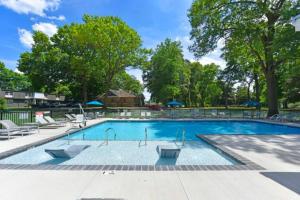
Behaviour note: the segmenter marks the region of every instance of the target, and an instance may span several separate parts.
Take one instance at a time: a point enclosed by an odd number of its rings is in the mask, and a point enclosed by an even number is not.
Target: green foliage
[[[0,98],[0,110],[4,110],[7,109],[7,104],[6,99],[2,98]]]
[[[167,39],[157,46],[151,58],[148,68],[144,70],[144,81],[146,82],[146,86],[151,94],[151,98],[158,102],[162,102],[165,103],[170,100],[175,99],[180,99],[184,85],[187,79],[188,70],[185,66],[180,42],[174,41],[169,40],[171,39]]]
[[[279,83],[280,95],[280,99],[284,106],[284,108],[288,108],[288,103],[293,103],[300,102],[300,83],[299,79],[300,75],[300,64],[299,60],[294,60],[284,65],[282,65],[278,71],[278,73],[280,73]]]
[[[217,76],[220,70],[218,65],[213,64],[205,65],[195,62],[184,61],[182,53],[182,48],[179,42],[173,41],[167,38],[164,42],[157,46],[151,58],[149,66],[144,72],[144,80],[153,100],[164,103],[173,99],[183,101],[188,106],[202,106],[217,105],[220,99],[219,97],[222,93]]]
[[[219,74],[219,68],[217,65],[213,64],[206,65],[202,65],[199,63],[195,62],[190,64],[190,93],[192,105],[197,106],[199,105],[202,106],[216,105],[218,102],[219,97],[221,93],[221,89],[218,84],[217,77],[218,72]]]
[[[85,15],[83,18],[84,23],[80,24],[75,23],[61,27],[53,37],[49,39],[45,34],[38,32],[34,33],[34,44],[31,52],[26,52],[21,55],[19,62],[19,70],[28,75],[32,82],[34,89],[39,90],[45,89],[48,94],[57,91],[58,83],[64,87],[64,91],[68,90],[67,92],[71,91],[73,99],[80,99],[85,101],[89,98],[94,98],[99,94],[105,92],[112,87],[114,78],[120,73],[124,73],[126,67],[131,66],[136,67],[145,62],[146,56],[146,51],[141,48],[141,41],[140,37],[137,33],[118,17],[96,17]]]
[[[27,77],[25,75],[17,73],[5,67],[4,62],[3,64],[0,60],[0,89],[5,90],[11,90],[16,91],[29,90],[29,89],[31,86],[31,84]]]
[[[293,27],[290,23],[291,17],[300,13],[298,6],[300,2],[291,0],[263,1],[246,1],[240,0],[236,1],[224,0],[220,1],[214,0],[195,0],[188,14],[192,28],[191,37],[194,42],[190,48],[194,53],[196,57],[200,57],[215,49],[218,41],[222,38],[225,40],[225,47],[229,53],[225,58],[236,63],[243,64],[249,71],[253,71],[252,66],[259,66],[264,76],[267,83],[267,95],[269,111],[268,116],[278,113],[277,94],[277,76],[276,72],[281,64],[285,63],[299,55],[300,34],[295,32]]]
[[[235,99],[236,97],[235,103],[236,105],[240,105],[249,100],[248,97],[248,87],[244,85],[240,85],[242,86],[238,86],[236,90],[236,95]]]
[[[116,75],[113,81],[112,89],[123,89],[123,90],[131,92],[133,94],[137,95],[141,95],[143,91],[143,88],[140,82],[135,77],[128,74],[124,71],[123,73],[120,73]]]

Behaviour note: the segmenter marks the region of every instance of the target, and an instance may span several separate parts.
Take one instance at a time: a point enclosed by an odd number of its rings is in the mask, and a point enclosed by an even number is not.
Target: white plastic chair
[[[146,116],[150,118],[151,116],[151,112],[146,112]]]
[[[126,112],[126,117],[131,117],[132,116],[131,112]]]

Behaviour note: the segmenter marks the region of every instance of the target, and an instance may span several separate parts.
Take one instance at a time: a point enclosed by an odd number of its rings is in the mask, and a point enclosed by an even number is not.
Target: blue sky
[[[191,43],[189,36],[190,27],[187,16],[187,12],[193,0],[98,0],[0,0],[0,27],[2,27],[0,33],[0,60],[5,63],[7,67],[15,70],[19,56],[23,51],[29,51],[32,43],[32,31],[37,30],[42,31],[50,36],[56,32],[58,27],[67,24],[74,22],[81,22],[82,14],[87,14],[103,16],[109,15],[121,17],[126,23],[137,31],[142,38],[144,47],[153,48],[166,38],[182,41],[184,57],[190,60],[194,60],[193,55],[188,52],[187,48]],[[220,57],[220,49],[218,49],[198,61],[204,64],[214,62],[222,66],[226,65]],[[128,73],[134,75],[141,81],[141,73],[139,70],[129,69]]]

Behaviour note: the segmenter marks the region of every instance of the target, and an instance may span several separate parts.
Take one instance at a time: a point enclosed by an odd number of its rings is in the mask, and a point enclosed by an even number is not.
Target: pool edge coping
[[[66,165],[28,164],[0,164],[0,170],[6,169],[15,170],[105,170],[128,171],[211,171],[234,170],[264,170],[266,169],[257,164],[242,156],[211,140],[204,135],[197,134],[196,136],[216,149],[219,153],[223,153],[228,156],[241,163],[242,164],[226,165]],[[69,134],[72,134],[76,132],[90,128],[94,126],[106,122],[112,119],[106,119],[102,121],[88,126],[83,128],[67,132],[62,133],[39,141],[6,151],[0,153],[0,159],[2,159],[29,149],[34,147],[39,146],[63,137]]]

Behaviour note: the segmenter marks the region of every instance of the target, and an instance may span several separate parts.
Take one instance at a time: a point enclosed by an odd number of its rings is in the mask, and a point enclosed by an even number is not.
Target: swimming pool
[[[128,141],[133,140],[145,140],[145,129],[147,129],[147,140],[175,140],[182,137],[183,129],[185,132],[184,136],[186,140],[198,140],[196,134],[225,134],[223,135],[232,134],[247,134],[251,135],[270,134],[300,134],[300,128],[289,126],[258,122],[254,121],[213,120],[205,121],[158,121],[128,121],[121,120],[117,121],[108,121],[76,133],[69,136],[70,139],[80,139],[84,138],[86,140],[105,140],[107,136],[111,140],[124,140]],[[109,131],[108,135],[105,134],[105,131],[110,128],[114,129]]]
[[[172,121],[168,120],[160,121],[134,121],[114,120],[112,121],[106,121],[76,132],[46,143],[36,147],[28,149],[0,160],[0,165],[20,165],[20,167],[25,165],[36,166],[50,165],[59,166],[105,166],[109,165],[118,166],[167,166],[168,169],[172,166],[238,166],[242,164],[240,161],[228,154],[196,136],[196,134],[296,134],[300,133],[300,128],[250,121],[223,121],[219,120],[201,121]],[[67,148],[73,145],[89,145],[89,147],[73,158],[68,159],[54,158],[45,152],[45,149],[62,148]],[[179,146],[181,149],[178,159],[164,159],[160,158],[156,150],[158,145],[171,145]],[[145,129],[147,129],[147,141],[145,141]],[[183,129],[185,134],[182,135]]]

